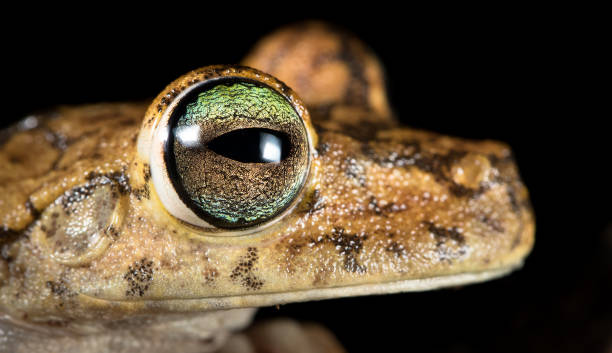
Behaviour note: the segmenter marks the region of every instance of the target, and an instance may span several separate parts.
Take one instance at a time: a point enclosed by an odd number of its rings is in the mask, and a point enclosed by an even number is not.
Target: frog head
[[[389,108],[380,63],[358,40],[325,26],[316,24],[281,31],[263,40],[244,61],[245,66],[230,65],[208,66],[188,73],[171,83],[151,102],[60,107],[47,114],[31,116],[4,134],[0,154],[4,168],[0,173],[0,215],[2,250],[0,261],[0,309],[16,320],[66,325],[139,316],[198,312],[358,295],[426,290],[483,281],[503,275],[521,266],[534,242],[534,221],[526,189],[520,179],[510,148],[501,142],[468,140],[400,126]]]

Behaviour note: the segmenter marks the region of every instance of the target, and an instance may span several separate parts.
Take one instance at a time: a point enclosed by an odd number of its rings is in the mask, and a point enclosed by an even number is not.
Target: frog
[[[261,39],[239,65],[212,65],[193,70],[173,81],[152,101],[61,106],[29,116],[0,133],[0,297],[0,352],[171,352],[344,351],[332,334],[316,324],[304,325],[288,320],[257,324],[245,334],[258,307],[353,296],[409,292],[461,286],[496,279],[522,267],[534,244],[535,222],[527,188],[522,181],[510,146],[501,142],[447,136],[402,125],[389,104],[383,66],[369,47],[351,34],[328,23],[308,22],[284,27]]]

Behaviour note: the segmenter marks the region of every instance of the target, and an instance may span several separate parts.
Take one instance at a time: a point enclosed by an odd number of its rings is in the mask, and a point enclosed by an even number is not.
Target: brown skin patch
[[[134,189],[132,190],[132,194],[139,200],[146,199],[150,199],[150,193],[149,184],[145,184],[141,187],[143,188]]]
[[[325,204],[320,194],[320,190],[317,189],[316,188],[312,194],[311,199],[308,201],[306,209],[309,214],[313,214],[325,208]]]
[[[427,228],[436,238],[440,240],[440,242],[444,242],[448,239],[451,239],[459,244],[463,244],[465,242],[465,238],[457,227],[446,227],[448,228],[437,226],[432,222],[427,221],[422,223],[427,226]]]
[[[505,232],[505,229],[499,220],[491,218],[490,216],[485,215],[481,215],[479,218],[481,222],[485,224],[493,230],[497,232],[501,233]]]
[[[401,244],[397,242],[392,242],[392,243],[388,245],[385,249],[385,251],[393,253],[394,255],[398,257],[403,256],[407,253],[406,248]]]
[[[110,238],[116,239],[120,236],[120,232],[114,226],[110,226],[106,231],[106,235],[107,234],[112,237]]]
[[[405,208],[401,206],[398,206],[393,203],[385,203],[383,206],[375,196],[371,196],[368,206],[368,209],[374,212],[376,215],[385,216],[390,213],[403,211]],[[390,237],[394,236],[391,233]]]
[[[342,255],[344,259],[343,263],[343,267],[345,271],[353,273],[364,273],[368,269],[364,266],[360,265],[356,257],[360,253],[363,248],[363,242],[367,239],[367,235],[350,234],[346,234],[345,229],[337,227],[332,230],[331,234],[327,234],[316,240],[312,240],[312,244],[316,245],[320,244],[329,243],[333,244],[340,255]]]
[[[144,258],[139,261],[134,262],[133,265],[130,265],[128,271],[125,273],[123,278],[128,282],[128,288],[125,293],[125,297],[133,297],[137,296],[142,297],[150,287],[154,274],[153,261]]]
[[[16,239],[19,235],[19,232],[13,230],[6,228],[8,229],[0,229],[0,245],[4,244],[5,243],[11,242]]]
[[[36,219],[37,218],[40,216],[40,211],[37,210],[31,201],[32,200],[28,200],[25,204],[25,207],[32,216],[32,217]]]
[[[249,291],[255,291],[261,289],[265,282],[259,278],[253,273],[255,269],[256,264],[259,259],[258,251],[257,248],[249,247],[245,256],[243,256],[230,275],[231,280],[239,283]]]
[[[62,205],[63,209],[67,215],[70,215],[72,211],[71,209],[73,204],[78,203],[82,201],[89,196],[93,194],[97,185],[96,183],[86,185],[77,187],[72,189],[67,193],[65,197],[62,198]]]
[[[49,288],[52,294],[59,297],[69,297],[77,295],[76,293],[70,290],[67,286],[66,282],[64,280],[61,280],[57,281],[47,281],[46,284],[47,288]]]
[[[319,156],[323,156],[324,155],[329,151],[330,147],[330,145],[326,143],[320,143],[316,148],[316,150]]]
[[[343,168],[345,173],[349,178],[353,179],[361,186],[365,186],[366,181],[364,173],[364,169],[362,165],[353,157],[348,156],[343,162]]]
[[[151,173],[150,166],[148,163],[144,163],[146,164],[143,164],[143,175],[145,183],[148,183],[151,178]]]

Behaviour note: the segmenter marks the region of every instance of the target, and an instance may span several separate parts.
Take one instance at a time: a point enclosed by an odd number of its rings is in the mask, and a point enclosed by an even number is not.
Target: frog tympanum
[[[502,276],[521,266],[534,241],[534,220],[525,186],[521,182],[509,147],[495,141],[471,141],[400,126],[388,104],[381,65],[358,39],[321,23],[309,23],[282,29],[262,40],[240,65],[209,66],[189,72],[166,87],[152,102],[62,106],[43,114],[29,116],[0,134],[0,346],[2,352],[202,352],[206,351],[253,352],[275,336],[268,333],[265,340],[235,333],[250,323],[255,307],[328,298],[425,290],[478,282]]]

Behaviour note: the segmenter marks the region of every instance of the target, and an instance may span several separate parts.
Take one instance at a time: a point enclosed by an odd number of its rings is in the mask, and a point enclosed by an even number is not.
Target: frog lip
[[[453,287],[482,282],[505,276],[509,273],[522,267],[523,261],[503,267],[477,272],[463,273],[424,278],[408,279],[377,283],[371,283],[323,288],[317,288],[293,291],[227,296],[192,298],[181,298],[130,300],[105,299],[81,293],[80,296],[94,300],[120,305],[127,305],[137,308],[141,307],[150,309],[154,308],[169,312],[217,310],[246,307],[260,307],[280,304],[347,297],[370,295],[425,291],[448,287]]]

